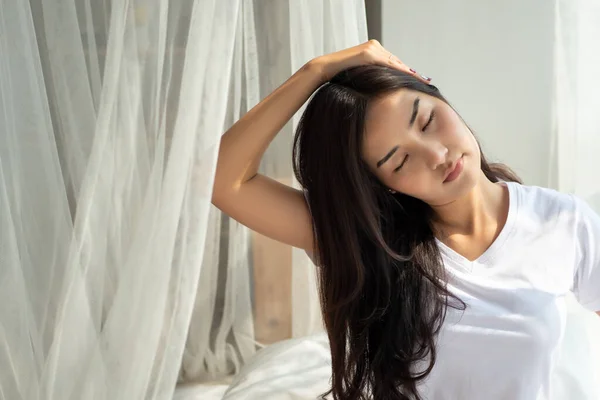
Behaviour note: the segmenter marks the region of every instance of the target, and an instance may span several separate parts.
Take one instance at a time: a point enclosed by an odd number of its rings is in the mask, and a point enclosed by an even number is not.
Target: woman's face
[[[481,174],[479,146],[468,128],[452,108],[441,100],[423,93],[407,89],[403,89],[371,102],[366,117],[366,128],[362,144],[362,156],[369,168],[386,187],[419,199],[434,207],[447,204],[468,193],[476,184]]]

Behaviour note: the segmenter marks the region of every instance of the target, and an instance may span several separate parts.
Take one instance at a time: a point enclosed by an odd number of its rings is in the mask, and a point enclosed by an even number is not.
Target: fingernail
[[[424,75],[420,74],[421,78],[428,81],[431,81],[431,78]]]
[[[413,69],[411,68],[409,69],[412,73],[416,73],[417,72]]]

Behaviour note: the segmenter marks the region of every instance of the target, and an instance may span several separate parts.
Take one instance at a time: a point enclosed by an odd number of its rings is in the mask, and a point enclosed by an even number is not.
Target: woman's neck
[[[438,236],[458,235],[476,238],[490,235],[501,230],[506,220],[508,209],[508,192],[505,186],[489,181],[482,171],[481,176],[477,185],[466,196],[446,205],[433,207],[435,215],[434,220],[434,227],[442,234]]]

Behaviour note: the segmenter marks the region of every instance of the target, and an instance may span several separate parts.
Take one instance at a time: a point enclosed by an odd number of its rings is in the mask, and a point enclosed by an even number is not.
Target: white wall
[[[483,149],[490,160],[504,162],[516,171],[527,184],[547,186],[550,148],[553,62],[554,2],[549,0],[499,0],[495,1],[457,0],[382,0],[382,44],[407,64],[420,72],[433,78],[433,82],[454,106],[473,129],[482,143]]]

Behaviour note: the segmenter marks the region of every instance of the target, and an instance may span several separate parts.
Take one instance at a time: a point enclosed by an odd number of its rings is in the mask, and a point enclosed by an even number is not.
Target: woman
[[[600,218],[580,199],[547,189],[521,185],[517,177],[503,165],[488,165],[472,132],[427,78],[419,76],[373,40],[364,44],[314,59],[238,121],[222,138],[212,203],[239,222],[267,236],[306,250],[319,267],[320,297],[332,355],[332,394],[335,399],[500,399],[525,400],[550,398],[552,377],[565,324],[565,296],[572,291],[587,309],[600,311],[600,248]],[[262,156],[270,141],[317,88],[297,128],[294,150],[295,173],[304,191],[297,190],[256,173]]]

